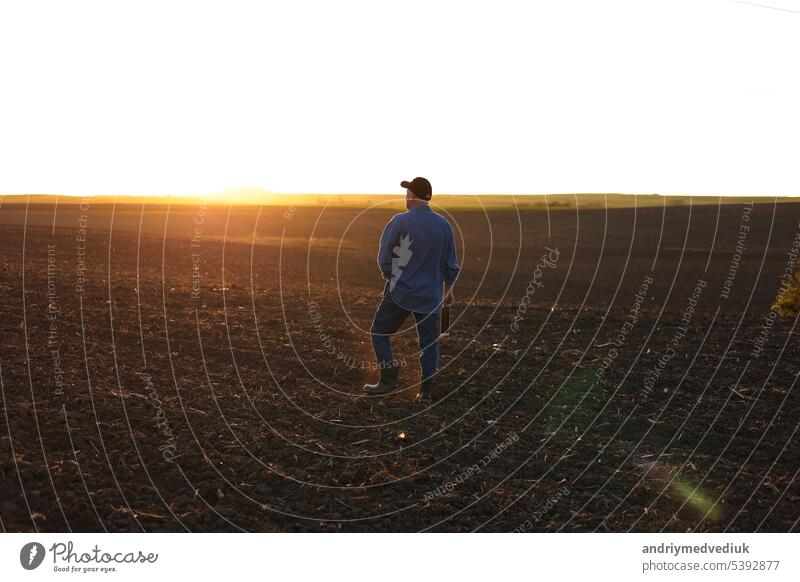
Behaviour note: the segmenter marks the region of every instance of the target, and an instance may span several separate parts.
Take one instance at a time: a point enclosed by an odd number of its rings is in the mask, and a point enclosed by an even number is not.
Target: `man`
[[[383,298],[375,315],[371,331],[371,337],[380,373],[379,383],[364,386],[368,395],[388,394],[395,391],[398,369],[393,357],[390,337],[397,332],[409,315],[413,313],[418,334],[422,380],[418,398],[424,403],[432,401],[433,383],[438,363],[439,312],[443,304],[449,306],[453,303],[453,287],[460,270],[457,264],[453,231],[446,219],[432,210],[429,205],[432,194],[431,184],[426,178],[418,177],[410,182],[402,181],[400,186],[406,189],[406,212],[394,215],[381,235],[378,263],[386,282]]]

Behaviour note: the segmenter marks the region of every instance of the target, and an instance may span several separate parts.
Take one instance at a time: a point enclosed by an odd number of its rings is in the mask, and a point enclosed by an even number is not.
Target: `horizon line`
[[[350,196],[363,197],[372,196],[403,197],[405,193],[395,192],[374,193],[346,192],[278,192],[255,188],[241,188],[221,191],[217,192],[149,194],[135,193],[98,193],[84,194],[62,193],[0,193],[0,197],[57,197],[80,198],[129,198],[133,197],[146,198],[256,198],[260,196]],[[754,193],[734,194],[704,193],[687,194],[683,193],[621,192],[550,192],[548,193],[434,193],[434,197],[443,196],[494,196],[517,197],[542,196],[640,196],[697,198],[701,197],[738,198],[748,197],[771,198],[800,198],[800,194]]]

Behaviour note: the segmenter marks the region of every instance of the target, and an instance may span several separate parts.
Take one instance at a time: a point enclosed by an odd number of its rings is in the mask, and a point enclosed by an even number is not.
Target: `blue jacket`
[[[388,283],[390,296],[395,303],[408,311],[420,313],[433,313],[440,309],[442,301],[442,287],[444,282],[454,283],[460,270],[456,260],[454,235],[449,222],[426,204],[414,206],[409,210],[394,216],[385,228],[381,237],[378,261],[380,269]]]

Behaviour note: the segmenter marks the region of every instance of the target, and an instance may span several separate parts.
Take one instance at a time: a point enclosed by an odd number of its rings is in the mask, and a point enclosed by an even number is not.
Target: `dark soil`
[[[436,402],[428,409],[413,402],[418,380],[416,333],[407,326],[394,343],[402,368],[400,393],[386,398],[363,398],[361,384],[375,377],[368,331],[382,288],[375,260],[378,236],[391,213],[380,210],[192,207],[68,206],[61,203],[54,221],[54,206],[0,206],[0,369],[3,413],[0,419],[0,520],[5,531],[662,531],[796,531],[800,520],[798,354],[797,319],[769,318],[800,221],[799,205],[697,206],[639,209],[456,213],[449,217],[456,228],[463,271],[453,312],[453,335],[443,340]],[[686,326],[682,324],[698,281],[704,282]],[[85,284],[76,290],[79,265],[85,260]],[[742,232],[747,232],[735,270],[736,245]],[[80,241],[80,214],[85,214],[86,242]],[[636,295],[650,279],[638,309]]]

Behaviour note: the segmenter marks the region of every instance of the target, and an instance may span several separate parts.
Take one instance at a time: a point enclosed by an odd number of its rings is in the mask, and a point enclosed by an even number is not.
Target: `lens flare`
[[[594,399],[589,396],[597,384],[599,376],[593,372],[579,372],[566,381],[544,410],[543,415],[546,420],[547,434],[554,434],[569,417],[568,425],[562,427],[562,431],[567,432],[568,427],[583,430],[595,415],[597,404]]]
[[[702,518],[717,521],[724,515],[718,501],[714,501],[713,497],[702,490],[699,485],[690,480],[680,476],[678,468],[663,465],[657,461],[651,461],[641,457],[635,464],[644,471],[646,479],[650,479],[663,483],[667,483],[670,492],[673,496],[682,500],[683,504],[702,514]]]

